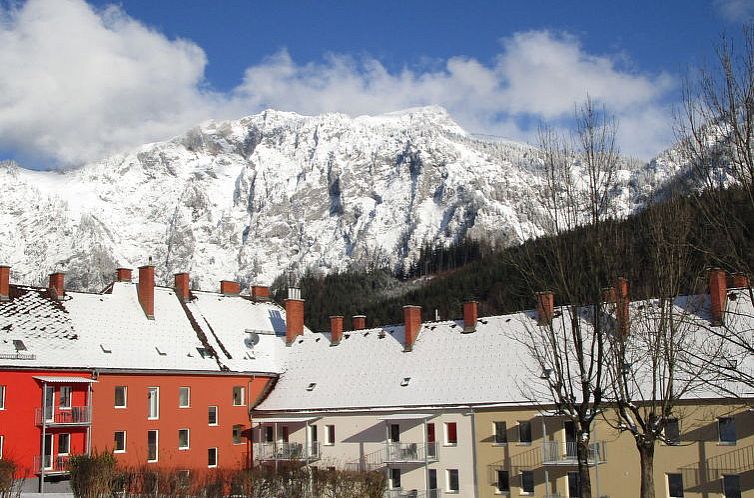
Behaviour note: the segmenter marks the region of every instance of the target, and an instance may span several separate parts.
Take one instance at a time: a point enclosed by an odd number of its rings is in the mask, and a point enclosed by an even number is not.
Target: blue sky
[[[36,168],[81,164],[143,143],[170,138],[207,119],[232,119],[271,107],[304,113],[341,112],[353,115],[387,112],[418,105],[442,105],[469,131],[532,141],[537,122],[545,120],[566,128],[575,102],[589,93],[618,116],[623,152],[647,159],[672,142],[672,108],[678,103],[681,78],[688,69],[714,58],[714,47],[723,31],[735,36],[754,13],[754,0],[709,0],[625,2],[497,1],[280,1],[128,0],[116,3],[97,0],[33,0],[26,2],[0,0],[0,65],[7,69],[0,76],[0,158],[14,158]]]

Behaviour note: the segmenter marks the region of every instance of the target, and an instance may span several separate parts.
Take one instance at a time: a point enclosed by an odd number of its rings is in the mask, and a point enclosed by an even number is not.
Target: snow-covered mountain
[[[541,168],[530,145],[470,136],[439,107],[427,107],[372,117],[331,114],[311,117],[271,110],[235,121],[206,123],[170,141],[145,145],[134,151],[68,171],[41,172],[24,169],[12,163],[0,163],[0,263],[13,265],[14,281],[41,283],[52,270],[66,271],[69,286],[96,291],[110,281],[115,266],[139,266],[153,259],[159,281],[170,283],[173,272],[191,271],[194,286],[213,290],[220,279],[267,283],[290,267],[344,268],[350,264],[389,264],[395,268],[417,256],[422,243],[446,244],[465,235],[490,237],[502,243],[513,243],[543,233],[543,208],[536,194],[541,185]],[[614,191],[624,215],[641,206],[648,195],[677,172],[673,162],[654,162],[647,165],[627,166],[620,173],[620,187]]]

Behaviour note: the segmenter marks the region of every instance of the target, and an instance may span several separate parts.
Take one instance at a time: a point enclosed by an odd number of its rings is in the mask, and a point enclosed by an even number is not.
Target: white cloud
[[[714,4],[721,16],[727,21],[738,24],[750,21],[754,18],[754,0],[715,0]]]
[[[284,49],[246,70],[242,84],[226,95],[207,90],[204,75],[206,56],[200,47],[186,40],[171,40],[131,18],[115,6],[98,12],[81,0],[31,0],[18,9],[0,12],[0,84],[0,148],[13,148],[28,155],[36,153],[66,164],[96,158],[119,149],[176,135],[204,119],[242,116],[268,107],[305,113],[342,112],[353,115],[381,113],[421,105],[443,105],[468,131],[497,134],[518,139],[531,138],[533,126],[521,125],[547,119],[561,124],[572,114],[574,102],[583,100],[587,92],[615,112],[621,121],[621,138],[626,152],[647,158],[672,141],[671,116],[662,105],[674,83],[671,76],[638,74],[620,68],[618,57],[588,55],[575,37],[544,31],[521,32],[504,39],[498,56],[489,64],[467,57],[454,57],[438,64],[388,71],[377,59],[331,54],[316,62],[297,64]]]

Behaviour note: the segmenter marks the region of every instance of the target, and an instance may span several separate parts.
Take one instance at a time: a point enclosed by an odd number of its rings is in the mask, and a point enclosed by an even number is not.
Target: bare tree
[[[608,342],[601,317],[605,306],[600,299],[600,292],[613,267],[616,256],[604,247],[603,236],[608,227],[602,223],[612,215],[611,194],[618,165],[619,153],[615,141],[616,127],[614,119],[588,97],[584,103],[575,108],[575,132],[569,136],[562,136],[545,126],[540,128],[540,151],[544,169],[542,194],[551,232],[541,240],[536,253],[526,245],[511,263],[517,267],[534,292],[545,289],[553,291],[537,294],[542,314],[548,315],[554,295],[565,304],[555,316],[545,316],[537,326],[525,327],[527,332],[515,338],[524,344],[533,360],[537,382],[531,383],[521,391],[533,402],[542,405],[554,405],[560,415],[573,422],[576,432],[576,451],[579,473],[580,497],[591,498],[592,490],[589,472],[590,456],[594,456],[594,448],[590,442],[593,423],[603,405],[607,376],[603,362]]]

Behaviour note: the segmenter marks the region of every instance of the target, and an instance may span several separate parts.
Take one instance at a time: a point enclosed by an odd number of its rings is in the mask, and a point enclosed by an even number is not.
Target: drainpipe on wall
[[[427,423],[428,417],[423,418],[423,433],[424,455],[424,470],[425,492],[425,496],[429,496],[429,491],[428,484],[429,484],[428,477],[428,446],[427,427]]]
[[[476,439],[475,416],[474,407],[469,404],[469,408],[471,411],[471,421],[472,443],[472,454],[473,476],[473,494],[474,498],[478,498],[478,481],[477,458],[477,443]]]
[[[546,418],[545,414],[541,414],[543,435],[542,436],[542,453],[544,458],[545,447],[547,442]],[[545,466],[544,474],[545,478],[546,494],[552,493],[550,485],[549,476],[549,469]]]

